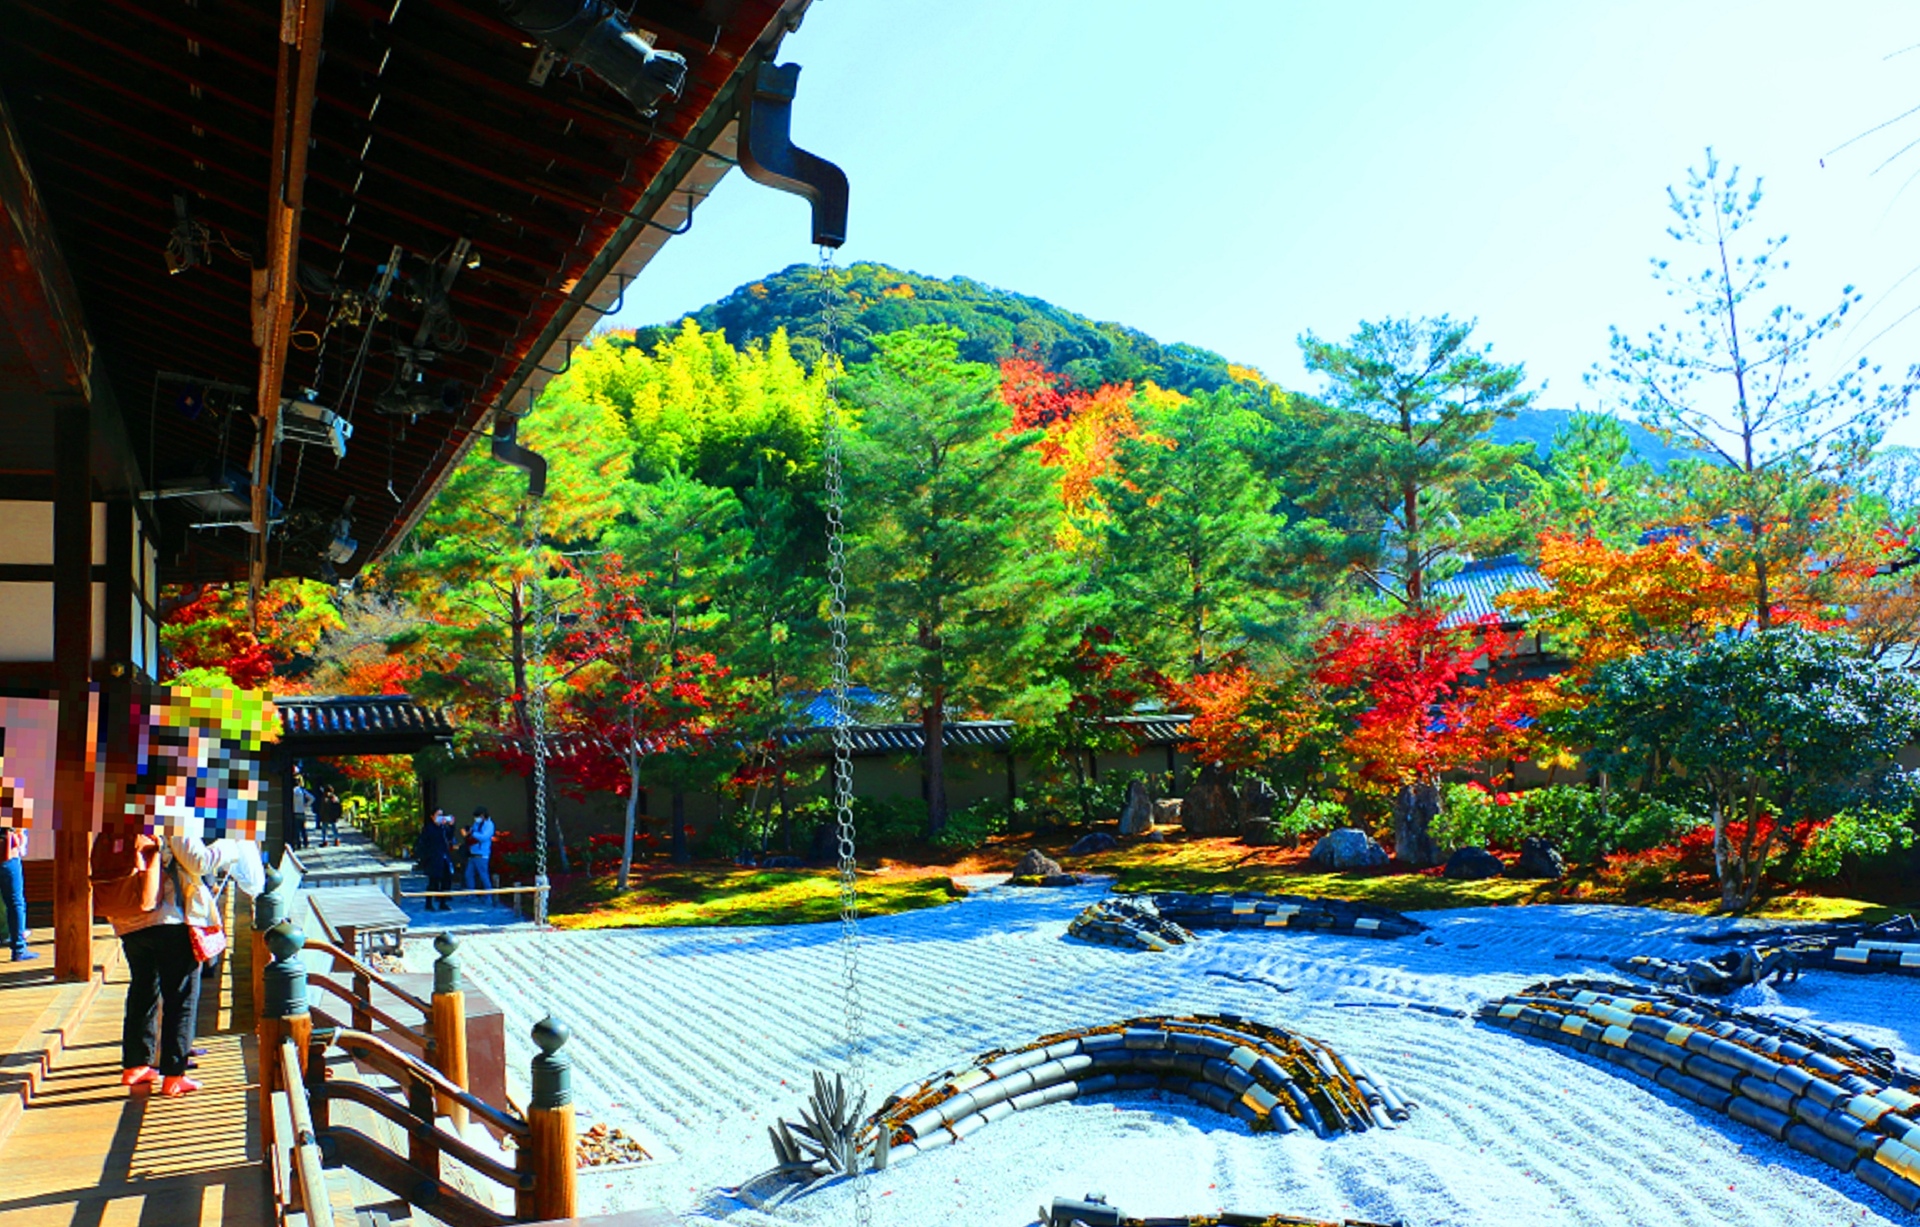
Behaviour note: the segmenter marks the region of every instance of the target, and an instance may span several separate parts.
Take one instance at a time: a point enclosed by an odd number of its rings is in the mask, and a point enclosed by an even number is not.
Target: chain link
[[[838,355],[836,274],[832,248],[820,248],[819,275],[825,295],[825,404],[823,426],[823,459],[828,537],[830,668],[832,696],[833,801],[838,837],[843,1013],[847,1057],[845,1073],[850,1098],[860,1100],[865,1090],[864,1047],[865,1031],[859,969],[856,831],[852,805],[850,678],[845,575],[843,433],[836,386]],[[856,1224],[866,1227],[872,1222],[870,1177],[864,1164],[855,1169],[853,1193]]]
[[[548,643],[548,594],[535,579],[530,588],[531,601],[529,607],[533,633],[525,668],[527,685],[524,700],[528,708],[532,747],[535,797],[533,818],[535,866],[534,924],[544,926],[548,921],[548,893],[549,881],[547,863],[548,802],[546,780],[547,718],[547,688],[541,672]],[[530,548],[538,565],[541,547],[541,508],[536,504],[529,513]]]

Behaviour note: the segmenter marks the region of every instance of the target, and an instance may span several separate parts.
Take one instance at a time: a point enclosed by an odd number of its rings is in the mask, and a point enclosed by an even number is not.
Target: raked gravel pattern
[[[1132,952],[1068,939],[1067,922],[1105,888],[995,889],[934,909],[861,922],[869,1078],[877,1094],[1048,1032],[1146,1014],[1229,1012],[1319,1036],[1420,1104],[1406,1126],[1331,1139],[1250,1133],[1242,1123],[1185,1100],[1140,1095],[1055,1105],[1002,1119],[953,1146],[910,1158],[871,1181],[876,1225],[1018,1227],[1055,1196],[1100,1192],[1133,1215],[1232,1210],[1405,1221],[1411,1227],[1473,1224],[1770,1227],[1912,1222],[1898,1207],[1859,1183],[1727,1119],[1565,1051],[1424,1011],[1350,1006],[1415,1002],[1466,1010],[1543,978],[1607,973],[1606,956],[1633,953],[1686,957],[1702,951],[1683,939],[1725,923],[1632,908],[1549,906],[1420,912],[1430,932],[1394,941],[1260,931],[1217,932],[1165,953]],[[582,1214],[648,1205],[742,1227],[853,1222],[849,1188],[836,1184],[764,1212],[729,1193],[773,1162],[765,1130],[777,1116],[797,1117],[811,1070],[844,1062],[837,925],[472,935],[462,943],[466,976],[504,1008],[521,1099],[532,1025],[548,1009],[572,1025],[577,1115],[639,1134],[659,1161],[625,1173],[582,1175]],[[1920,1067],[1920,979],[1811,972],[1794,985],[1743,990],[1734,1003],[1841,1028],[1896,1050],[1904,1064]]]

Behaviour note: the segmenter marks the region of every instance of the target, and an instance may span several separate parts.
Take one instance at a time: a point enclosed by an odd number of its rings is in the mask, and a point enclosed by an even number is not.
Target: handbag
[[[223,955],[228,949],[228,937],[223,927],[217,922],[209,926],[194,925],[189,921],[186,925],[189,935],[191,949],[197,962],[204,964]],[[174,887],[176,900],[184,918],[189,911],[176,866],[169,861],[168,870]]]
[[[191,946],[196,960],[203,964],[218,958],[228,950],[228,937],[222,926],[216,924],[211,926],[188,925]]]

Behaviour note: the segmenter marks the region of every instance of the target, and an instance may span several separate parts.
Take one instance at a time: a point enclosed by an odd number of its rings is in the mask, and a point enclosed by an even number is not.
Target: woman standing
[[[451,890],[454,876],[453,845],[456,833],[452,815],[437,808],[431,818],[424,823],[414,850],[416,868],[426,875],[428,892],[442,892]],[[431,898],[426,899],[426,910],[450,910],[450,903],[446,898]]]
[[[129,975],[122,1039],[123,1086],[134,1087],[161,1079],[164,1096],[179,1096],[199,1089],[199,1082],[186,1077],[196,1024],[202,964],[216,956],[215,942],[224,949],[217,894],[205,884],[208,877],[232,873],[246,893],[255,894],[263,887],[264,871],[256,843],[221,838],[207,843],[191,836],[171,835],[161,841],[159,906],[137,918],[114,922]],[[156,1068],[155,1032],[159,1048]]]

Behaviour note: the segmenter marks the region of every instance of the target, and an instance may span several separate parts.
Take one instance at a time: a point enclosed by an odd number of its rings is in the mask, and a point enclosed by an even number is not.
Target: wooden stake
[[[470,1090],[465,1010],[457,939],[444,932],[434,940],[438,955],[434,967],[435,984],[431,1002],[432,1064],[450,1081],[461,1088]],[[441,1095],[439,1109],[450,1117],[457,1131],[464,1131],[469,1119],[468,1108],[449,1097]]]

